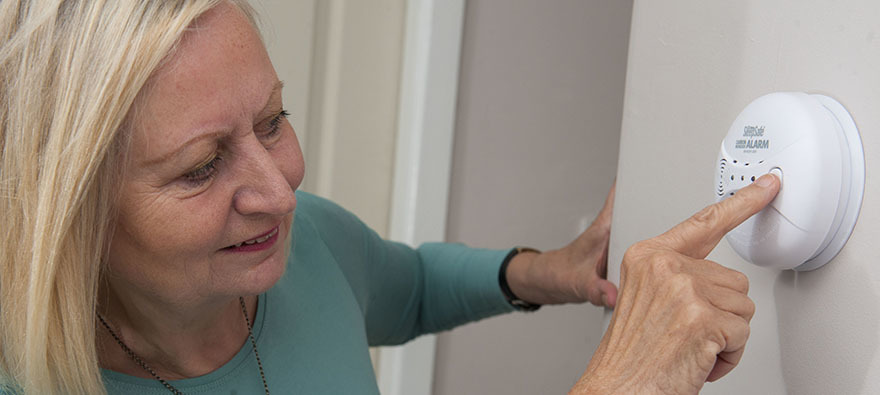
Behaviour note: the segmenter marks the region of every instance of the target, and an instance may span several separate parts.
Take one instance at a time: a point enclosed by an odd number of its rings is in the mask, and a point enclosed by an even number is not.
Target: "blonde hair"
[[[135,99],[151,75],[173,50],[185,31],[197,17],[224,0],[24,0],[0,2],[0,152],[0,304],[0,387],[26,393],[53,394],[104,393],[95,342],[95,316],[98,285],[112,229],[116,181],[125,151],[124,124]],[[253,12],[244,0],[233,2],[253,20]]]

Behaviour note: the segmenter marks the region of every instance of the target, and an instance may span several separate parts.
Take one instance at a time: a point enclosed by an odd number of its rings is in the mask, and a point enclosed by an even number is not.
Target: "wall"
[[[734,117],[754,98],[773,91],[803,91],[828,94],[846,105],[861,130],[867,162],[867,181],[861,217],[845,250],[825,268],[806,273],[782,272],[754,267],[741,260],[723,240],[709,258],[746,273],[751,281],[750,295],[757,304],[750,340],[740,366],[727,377],[705,387],[704,393],[820,394],[880,393],[880,365],[877,357],[880,338],[880,254],[876,241],[880,228],[880,182],[876,159],[880,153],[880,72],[880,1],[783,0],[719,1],[673,0],[662,2],[637,0],[634,4],[611,249],[612,275],[618,276],[618,263],[628,245],[660,233],[711,202],[714,164],[721,141]]]
[[[466,5],[447,240],[500,249],[524,244],[543,249],[557,248],[574,238],[598,212],[615,175],[631,1],[533,0],[471,0]],[[457,328],[438,337],[433,394],[542,394],[565,393],[582,373],[601,336],[602,310],[592,306],[546,307],[534,314],[516,313]]]
[[[257,12],[262,35],[271,59],[279,77],[285,84],[282,94],[285,107],[290,114],[289,119],[296,132],[301,145],[308,146],[308,136],[305,126],[308,120],[310,78],[313,58],[315,19],[315,0],[254,0],[250,2]]]
[[[387,235],[391,190],[406,0],[376,0],[368,2],[337,0],[253,0],[255,7],[259,13],[268,50],[280,78],[285,82],[284,99],[293,125],[301,142],[306,163],[306,176],[301,189],[330,198],[355,213],[381,235]]]

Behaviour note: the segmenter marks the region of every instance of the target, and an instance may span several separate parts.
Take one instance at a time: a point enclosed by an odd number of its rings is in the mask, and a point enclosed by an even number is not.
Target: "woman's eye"
[[[282,122],[290,115],[286,110],[282,110],[267,122],[266,131],[262,137],[265,138],[270,138],[276,135],[280,129]]]
[[[213,159],[196,169],[185,174],[183,177],[187,183],[194,187],[200,186],[215,176],[217,172],[217,167],[222,158],[216,155]]]

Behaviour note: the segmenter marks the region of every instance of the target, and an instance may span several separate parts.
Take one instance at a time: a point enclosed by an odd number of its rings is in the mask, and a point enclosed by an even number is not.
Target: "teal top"
[[[458,244],[428,243],[414,250],[403,244],[383,240],[351,213],[329,201],[304,192],[297,192],[298,203],[293,228],[292,251],[285,274],[275,286],[259,297],[253,331],[270,391],[279,394],[375,394],[379,393],[368,350],[369,346],[401,344],[421,334],[442,331],[471,321],[514,310],[506,301],[498,285],[498,269],[508,251],[473,249]],[[169,382],[185,394],[263,394],[264,390],[251,344],[247,341],[239,352],[221,368],[204,376]],[[156,380],[135,377],[108,370],[101,370],[109,394],[169,394],[168,390]]]

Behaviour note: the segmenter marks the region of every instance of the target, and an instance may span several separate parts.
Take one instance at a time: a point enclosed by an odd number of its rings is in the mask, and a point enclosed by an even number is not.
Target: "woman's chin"
[[[271,249],[272,253],[261,261],[246,268],[246,272],[243,276],[243,285],[242,294],[249,295],[255,295],[263,293],[269,290],[278,282],[285,272],[290,251],[290,224],[289,219],[282,223],[278,237]]]
[[[254,295],[261,294],[269,290],[278,282],[285,272],[287,262],[285,250],[277,253],[257,265],[248,269],[248,273],[245,276],[245,283],[242,292],[247,295]]]

